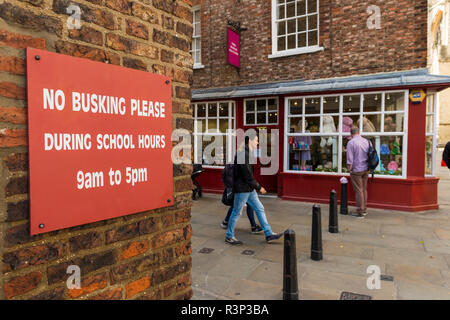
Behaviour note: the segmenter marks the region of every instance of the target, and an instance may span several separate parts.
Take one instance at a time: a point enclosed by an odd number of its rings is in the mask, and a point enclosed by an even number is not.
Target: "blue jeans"
[[[263,205],[261,203],[255,190],[253,192],[247,193],[235,193],[234,197],[234,201],[233,208],[230,219],[228,223],[228,227],[226,237],[230,239],[234,237],[234,230],[237,222],[242,212],[243,208],[246,202],[253,208],[264,232],[265,236],[269,236],[273,234],[270,225],[268,224]]]
[[[252,207],[247,203],[247,210],[246,210],[249,221],[250,221],[251,227],[255,227],[256,225],[256,223],[254,217],[254,211]],[[228,223],[229,220],[233,209],[233,206],[231,206],[228,211],[227,214],[227,215],[224,221]]]

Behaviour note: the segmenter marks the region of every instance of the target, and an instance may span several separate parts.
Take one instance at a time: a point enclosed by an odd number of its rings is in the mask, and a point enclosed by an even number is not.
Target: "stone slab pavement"
[[[389,300],[422,299],[450,300],[450,170],[439,167],[438,173],[441,178],[439,189],[440,210],[415,213],[371,209],[365,219],[359,219],[349,216],[339,215],[339,234],[328,233],[328,205],[321,205],[323,249],[323,260],[317,262],[310,259],[312,204],[282,200],[277,198],[260,198],[266,209],[267,218],[274,232],[282,232],[289,228],[296,232],[296,243],[299,297],[306,300],[339,299],[343,291],[368,295],[375,299]],[[248,220],[245,214],[239,219],[236,230],[236,237],[245,243],[241,246],[230,246],[224,242],[225,232],[220,226],[228,208],[221,204],[219,195],[206,194],[200,200],[194,201],[192,209],[192,284],[195,300],[217,299],[224,300],[282,300],[283,270],[283,239],[267,245],[263,234],[251,234]],[[367,268],[372,265],[379,266],[382,275],[391,276],[381,282],[381,289],[367,289]]]

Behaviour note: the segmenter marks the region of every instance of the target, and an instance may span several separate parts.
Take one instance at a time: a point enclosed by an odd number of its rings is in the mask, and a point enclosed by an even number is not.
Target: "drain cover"
[[[387,275],[381,275],[380,278],[380,280],[389,281],[394,281],[394,280],[393,276]]]
[[[359,294],[348,292],[342,292],[341,295],[340,300],[371,300],[372,298],[372,297],[367,295]]]
[[[214,249],[212,248],[202,248],[199,252],[199,253],[208,254],[214,251]]]
[[[250,250],[245,250],[241,253],[244,255],[253,255],[255,252],[256,251]]]

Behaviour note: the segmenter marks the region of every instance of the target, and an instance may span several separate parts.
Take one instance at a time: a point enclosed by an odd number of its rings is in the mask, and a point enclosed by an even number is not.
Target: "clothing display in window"
[[[368,132],[375,132],[377,131],[373,123],[368,118],[364,116],[363,119],[363,132],[367,133]],[[359,127],[360,127],[360,120],[358,120],[356,125]]]
[[[323,133],[334,133],[337,131],[336,128],[333,117],[331,116],[324,116],[323,119]],[[331,137],[327,138],[329,139],[323,138],[321,138],[321,142],[320,145],[321,147],[325,147],[326,145],[331,146],[333,143],[333,138]]]

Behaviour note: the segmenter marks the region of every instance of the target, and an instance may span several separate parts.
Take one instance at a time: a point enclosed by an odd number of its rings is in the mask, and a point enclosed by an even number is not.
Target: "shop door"
[[[254,168],[254,173],[255,179],[259,182],[261,186],[265,188],[267,192],[272,193],[277,193],[277,174],[269,175],[266,174],[264,175],[261,174],[261,168],[268,167],[274,164],[269,163],[267,164],[262,164],[260,156],[261,154],[261,145],[262,141],[260,141],[260,145],[257,154],[257,162]],[[270,127],[259,127],[255,128],[259,137],[261,138],[260,131],[266,131],[267,141],[267,156],[271,157],[272,148],[271,141],[272,135],[271,130],[272,128],[276,129],[277,128],[272,126]],[[277,147],[274,152],[280,152]]]

